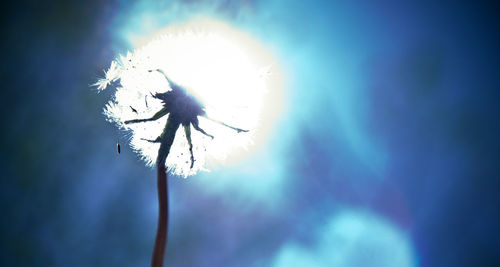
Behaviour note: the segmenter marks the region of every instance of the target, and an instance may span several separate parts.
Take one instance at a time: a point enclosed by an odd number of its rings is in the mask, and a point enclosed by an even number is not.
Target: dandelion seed
[[[137,110],[135,109],[131,106],[130,107],[134,113],[138,114]]]

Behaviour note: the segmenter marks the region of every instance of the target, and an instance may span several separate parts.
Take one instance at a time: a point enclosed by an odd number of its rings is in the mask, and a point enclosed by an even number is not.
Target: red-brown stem
[[[164,164],[160,164],[162,165],[157,165],[157,187],[158,193],[159,213],[157,231],[153,254],[151,264],[152,267],[162,267],[163,265],[165,250],[167,241],[168,223],[168,190],[166,169]]]

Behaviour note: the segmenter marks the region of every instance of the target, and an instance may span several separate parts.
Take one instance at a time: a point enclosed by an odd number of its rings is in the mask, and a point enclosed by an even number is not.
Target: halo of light
[[[127,120],[151,117],[162,108],[161,102],[150,95],[170,90],[167,82],[161,74],[149,70],[162,69],[170,79],[184,87],[203,104],[209,117],[235,127],[250,130],[246,133],[238,133],[213,121],[200,117],[200,127],[216,137],[212,140],[197,131],[192,131],[193,152],[195,159],[194,167],[190,169],[190,158],[187,141],[182,127],[178,130],[166,163],[172,172],[186,177],[200,170],[206,170],[217,161],[231,162],[231,159],[240,159],[255,138],[262,125],[270,126],[269,122],[262,122],[261,117],[265,98],[271,83],[274,90],[278,90],[279,71],[276,62],[268,51],[249,35],[220,22],[204,19],[199,19],[188,23],[168,27],[160,31],[151,39],[139,48],[113,61],[104,78],[95,83],[99,90],[103,90],[114,82],[118,83],[114,97],[105,107],[104,112],[108,120],[115,123],[121,129],[132,132],[130,145],[148,165],[152,166],[156,158],[159,144],[147,142],[143,139],[154,139],[160,135],[166,122],[167,116],[156,121],[136,124],[123,124]],[[282,107],[280,98],[275,98],[272,105]],[[265,118],[276,118],[271,114],[266,114]],[[274,113],[280,112],[275,108]]]

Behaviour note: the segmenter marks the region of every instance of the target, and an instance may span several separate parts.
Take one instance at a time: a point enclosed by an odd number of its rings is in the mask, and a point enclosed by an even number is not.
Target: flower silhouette
[[[106,105],[104,113],[108,121],[115,123],[119,129],[130,132],[130,145],[149,166],[153,166],[157,161],[158,152],[161,142],[154,142],[163,132],[167,121],[177,117],[182,120],[179,129],[172,127],[170,131],[176,131],[165,161],[170,173],[186,177],[200,171],[208,171],[207,163],[223,162],[234,148],[244,149],[251,144],[258,121],[261,98],[265,91],[266,67],[256,66],[244,52],[219,35],[184,32],[164,35],[139,49],[122,56],[112,62],[104,77],[94,84],[99,92],[111,86],[117,88],[114,97]],[[146,118],[151,119],[142,123],[131,123]],[[191,131],[191,124],[195,131]],[[193,50],[195,46],[199,49]]]
[[[265,87],[265,78],[268,68],[257,67],[248,55],[230,40],[219,34],[189,31],[184,33],[166,34],[139,49],[120,57],[112,62],[104,77],[93,84],[100,92],[111,86],[116,88],[115,96],[105,105],[104,114],[108,121],[116,124],[118,128],[130,133],[130,145],[150,167],[156,164],[159,212],[158,225],[151,266],[162,266],[167,241],[168,217],[168,194],[167,169],[171,173],[186,177],[200,170],[207,170],[206,165],[210,159],[224,160],[231,149],[238,147],[245,147],[251,143],[261,104],[261,100]]]

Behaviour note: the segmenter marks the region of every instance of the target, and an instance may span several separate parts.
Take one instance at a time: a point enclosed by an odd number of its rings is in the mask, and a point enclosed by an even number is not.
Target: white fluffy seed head
[[[126,120],[150,118],[163,107],[162,102],[151,95],[171,90],[163,75],[153,70],[162,69],[172,81],[183,86],[204,105],[208,117],[248,131],[240,133],[203,117],[199,117],[199,126],[216,138],[212,139],[191,128],[191,134],[195,161],[192,169],[188,144],[183,128],[179,128],[166,161],[166,165],[172,173],[186,177],[201,170],[205,171],[216,162],[221,162],[232,156],[231,151],[240,152],[252,143],[252,137],[257,129],[263,96],[266,90],[266,79],[270,63],[262,60],[265,53],[249,36],[220,23],[204,21],[166,29],[163,34],[136,50],[118,58],[112,62],[103,79],[98,80],[94,85],[99,90],[104,90],[111,84],[117,84],[114,97],[105,105],[104,112],[107,120],[115,124],[122,130],[131,132],[130,144],[133,149],[148,166],[153,166],[157,156],[159,143],[152,143],[142,139],[154,140],[161,134],[166,123],[168,115],[155,121],[129,124],[124,124]]]

